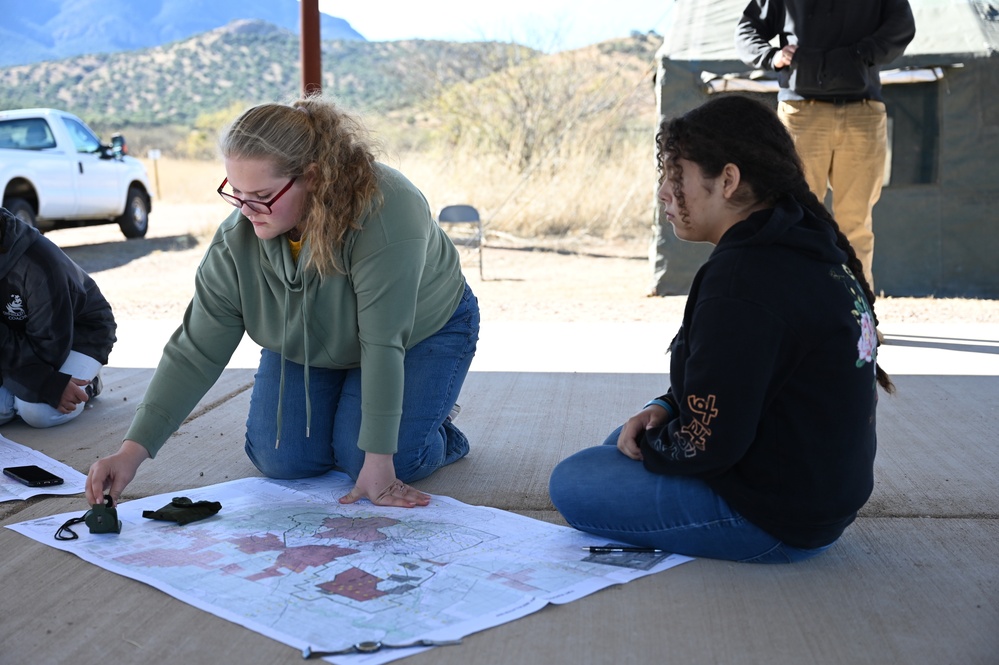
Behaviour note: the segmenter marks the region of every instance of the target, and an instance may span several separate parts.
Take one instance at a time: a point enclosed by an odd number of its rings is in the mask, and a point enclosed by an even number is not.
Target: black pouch
[[[837,96],[862,98],[869,88],[870,81],[868,68],[851,49],[845,47],[826,51],[799,47],[791,64],[794,70],[792,86],[797,93],[807,97],[816,97],[820,99],[824,97]]]
[[[192,502],[188,497],[174,497],[171,503],[155,511],[143,511],[142,517],[150,519],[175,522],[181,526],[189,523],[210,517],[218,513],[222,507],[219,502],[202,501]]]

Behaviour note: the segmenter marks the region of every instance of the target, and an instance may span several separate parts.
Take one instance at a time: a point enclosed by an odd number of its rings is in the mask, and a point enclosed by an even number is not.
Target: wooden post
[[[161,194],[158,170],[158,162],[161,156],[161,149],[149,149],[147,152],[147,158],[151,160],[153,164],[155,188],[156,192],[156,198],[161,198]]]
[[[301,44],[302,88],[303,94],[306,95],[321,92],[322,86],[320,24],[320,16],[318,6],[318,0],[301,0],[301,18],[300,22]]]

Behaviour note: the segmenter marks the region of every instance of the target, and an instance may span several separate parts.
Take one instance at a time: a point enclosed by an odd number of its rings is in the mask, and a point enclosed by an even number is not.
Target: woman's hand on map
[[[86,483],[86,494],[88,502],[92,505],[99,504],[104,504],[104,495],[109,494],[113,501],[113,505],[117,505],[120,496],[126,486],[134,477],[139,466],[145,459],[149,458],[149,454],[145,447],[135,441],[125,440],[118,452],[97,461],[90,467]]]
[[[430,501],[430,496],[411,487],[396,478],[392,455],[370,453],[366,451],[364,462],[354,487],[351,492],[339,499],[340,504],[351,504],[365,497],[376,505],[406,507],[427,506]]]

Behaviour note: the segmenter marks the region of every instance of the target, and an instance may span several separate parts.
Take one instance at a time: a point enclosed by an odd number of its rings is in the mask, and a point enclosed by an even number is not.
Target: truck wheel
[[[149,203],[146,193],[139,187],[131,186],[128,192],[124,213],[116,220],[126,238],[140,238],[146,235],[148,228]]]
[[[19,198],[11,198],[4,202],[4,207],[12,214],[30,226],[36,227],[36,221],[35,212],[32,206],[26,200]]]

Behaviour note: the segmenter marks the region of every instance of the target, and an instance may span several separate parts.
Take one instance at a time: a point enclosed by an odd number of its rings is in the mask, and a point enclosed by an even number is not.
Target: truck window
[[[99,152],[101,145],[99,140],[88,127],[77,121],[70,118],[63,118],[63,121],[69,132],[78,153],[94,153]]]
[[[31,150],[39,150],[55,148],[56,144],[54,137],[46,121],[40,118],[27,118],[0,121],[0,148]]]

